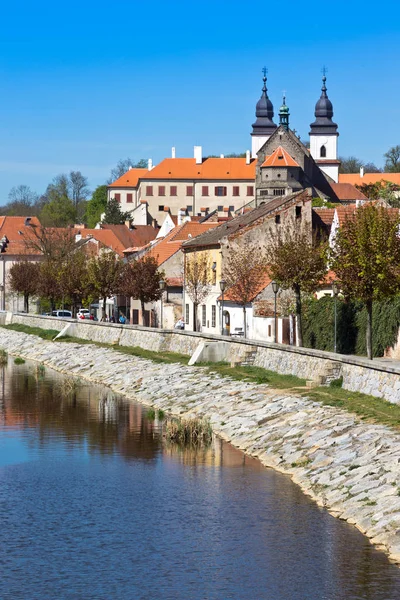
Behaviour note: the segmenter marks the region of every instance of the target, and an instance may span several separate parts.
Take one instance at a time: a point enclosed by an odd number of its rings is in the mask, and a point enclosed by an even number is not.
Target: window
[[[164,205],[159,205],[158,207],[158,211],[163,212],[164,210]]]
[[[216,326],[216,306],[214,305],[213,304],[211,308],[212,312],[212,318],[211,327],[215,328]]]
[[[276,224],[280,224],[281,220],[281,218],[279,214],[275,216],[275,222]]]
[[[146,186],[146,195],[149,196],[153,196],[153,186]]]
[[[193,205],[187,205],[187,212],[193,212]]]
[[[187,186],[186,189],[186,196],[193,196],[194,194],[194,187],[192,186]]]
[[[121,195],[120,193],[116,193],[114,197],[115,200],[120,203],[121,201]]]
[[[247,186],[247,196],[253,196],[254,194],[254,186]]]
[[[323,144],[323,146],[321,146],[320,151],[320,156],[321,158],[325,158],[326,156],[326,148]]]
[[[202,305],[202,326],[206,327],[206,305]]]
[[[127,203],[132,203],[133,201],[133,194],[131,193],[127,193]]]
[[[185,309],[185,324],[189,324],[189,304],[186,304]]]
[[[272,336],[271,325],[268,325],[268,337],[271,337]]]
[[[177,196],[177,186],[171,186],[170,189],[170,196]]]
[[[285,188],[278,188],[273,190],[273,195],[276,196],[281,196],[285,195]]]
[[[218,205],[217,210],[219,211],[223,211],[223,205]]]
[[[296,206],[295,209],[296,220],[297,219],[301,219],[302,209],[300,206]]]
[[[161,196],[165,196],[165,186],[159,186],[158,191],[158,195]]]
[[[236,197],[240,195],[240,190],[239,186],[233,186],[233,196],[237,196]]]
[[[209,194],[209,190],[208,186],[202,186],[202,196],[208,196]]]
[[[227,188],[224,186],[216,186],[215,189],[215,195],[218,196],[226,196],[227,194]]]
[[[234,212],[235,208],[233,205],[230,205],[229,207],[229,211],[232,212]]]

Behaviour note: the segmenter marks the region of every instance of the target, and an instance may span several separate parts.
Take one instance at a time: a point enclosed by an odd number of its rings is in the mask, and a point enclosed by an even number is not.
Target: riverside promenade
[[[125,355],[110,349],[72,343],[64,344],[45,341],[38,337],[5,329],[0,329],[0,347],[11,354],[34,360],[63,373],[108,386],[114,391],[175,416],[209,418],[215,433],[250,455],[258,458],[262,464],[287,474],[313,499],[332,514],[351,523],[368,536],[373,544],[386,551],[392,560],[400,564],[400,434],[388,427],[364,422],[349,413],[336,408],[324,406],[288,391],[273,389],[269,386],[237,381],[211,374],[201,367],[190,367],[179,364],[158,364],[148,360]]]

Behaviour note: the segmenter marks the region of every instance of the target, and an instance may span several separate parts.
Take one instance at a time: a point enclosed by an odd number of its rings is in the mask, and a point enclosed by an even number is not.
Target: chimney
[[[182,208],[178,210],[177,221],[177,225],[179,226],[181,225],[183,221],[183,217],[186,215],[186,211]]]
[[[82,238],[81,232],[79,231],[75,236],[75,242],[77,242],[81,240]]]
[[[26,217],[25,220],[24,225],[27,226],[31,226],[31,217]]]
[[[148,160],[148,169],[150,172],[153,168],[153,165],[152,160],[150,157]]]
[[[363,178],[364,176],[364,168],[362,165],[360,168],[360,178]]]
[[[194,146],[194,157],[196,161],[196,164],[202,164],[202,146]]]
[[[249,165],[250,163],[250,152],[248,149],[246,152],[246,165]]]
[[[153,228],[157,228],[158,227],[158,223],[156,219],[154,218],[153,217],[151,224]]]
[[[171,156],[174,160],[176,157],[176,148],[174,147],[172,147]]]
[[[224,159],[222,158],[224,158],[224,154],[220,154],[220,158]]]

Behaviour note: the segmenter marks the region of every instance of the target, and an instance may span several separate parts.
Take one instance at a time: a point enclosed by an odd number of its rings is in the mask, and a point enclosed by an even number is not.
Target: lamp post
[[[159,286],[161,293],[161,298],[160,296],[161,302],[160,321],[160,327],[162,330],[163,326],[163,293],[165,289],[166,285],[166,284],[165,280],[161,279],[159,282]]]
[[[339,286],[337,282],[333,280],[332,284],[332,288],[334,299],[334,351],[336,354],[337,350],[337,298],[339,291]]]
[[[273,292],[274,294],[274,342],[277,343],[277,294],[279,290],[279,285],[276,281],[272,281],[271,283]]]
[[[222,280],[220,280],[221,300],[221,335],[223,335],[223,331],[224,329],[223,324],[223,320],[224,300],[224,292],[226,288],[226,282],[223,278]]]

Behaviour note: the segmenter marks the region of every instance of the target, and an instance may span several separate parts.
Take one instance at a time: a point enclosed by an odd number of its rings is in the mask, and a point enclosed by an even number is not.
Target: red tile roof
[[[30,217],[30,226],[25,225],[27,217],[9,216],[2,216],[0,219],[0,240],[4,235],[8,239],[8,243],[3,253],[1,254],[12,255],[39,255],[40,251],[27,247],[26,242],[32,235],[32,226],[40,227],[41,225],[37,217]]]
[[[313,208],[313,213],[316,213],[321,220],[325,225],[331,226],[333,221],[335,210],[336,209],[318,208]]]
[[[145,174],[149,172],[147,168],[132,168],[112,183],[111,183],[109,187],[117,187],[121,188],[132,187],[137,187],[139,178],[144,176]]]
[[[367,198],[363,193],[356,188],[353,184],[349,183],[339,182],[341,183],[331,183],[330,185],[338,199],[343,201],[347,200],[349,201],[362,200],[366,200]]]
[[[264,167],[279,167],[283,166],[290,167],[299,167],[299,165],[282,146],[279,146],[271,155],[267,156],[264,162],[261,166]]]
[[[107,224],[102,225],[102,229],[113,231],[124,246],[124,248],[131,246],[141,247],[154,240],[159,230],[149,225],[135,225],[131,228],[129,228],[124,224],[117,225]]]
[[[400,173],[365,173],[362,178],[359,173],[355,174],[339,174],[339,183],[349,183],[355,185],[372,184],[376,183],[380,181],[385,181],[400,185]]]

